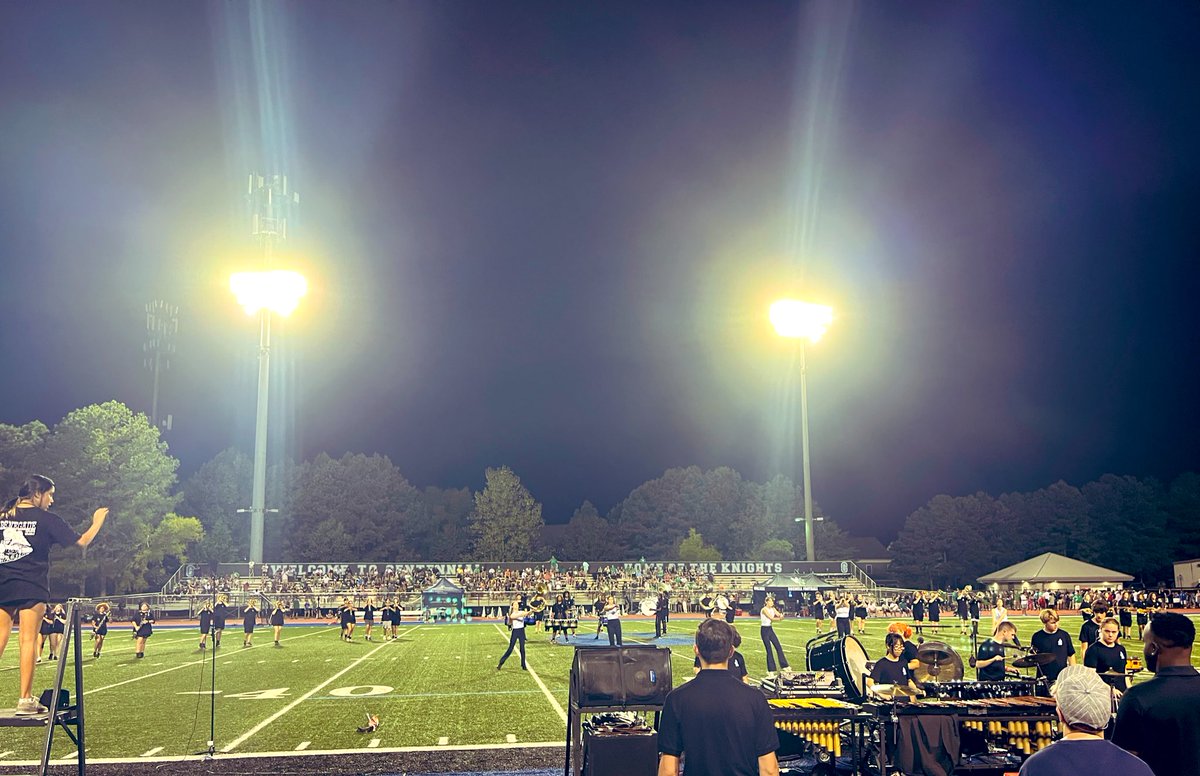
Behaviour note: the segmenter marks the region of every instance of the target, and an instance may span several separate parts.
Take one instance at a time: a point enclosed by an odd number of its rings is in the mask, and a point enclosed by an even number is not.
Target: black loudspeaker
[[[661,706],[672,687],[671,654],[669,649],[647,645],[640,646],[576,648],[571,675],[574,699],[579,708],[639,706]]]
[[[658,768],[657,734],[653,733],[643,734],[603,735],[588,734],[584,736],[583,751],[583,776],[656,776]]]

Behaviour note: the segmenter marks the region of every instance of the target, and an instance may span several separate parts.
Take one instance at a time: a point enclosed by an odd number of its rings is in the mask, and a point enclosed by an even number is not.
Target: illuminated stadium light
[[[769,309],[769,318],[779,336],[790,338],[803,338],[815,344],[824,334],[833,321],[833,311],[831,307],[790,299],[782,299],[772,304]]]
[[[249,315],[254,315],[263,310],[267,310],[285,316],[289,315],[297,308],[300,299],[307,293],[307,280],[297,272],[285,270],[234,273],[230,279],[230,287],[238,302]]]

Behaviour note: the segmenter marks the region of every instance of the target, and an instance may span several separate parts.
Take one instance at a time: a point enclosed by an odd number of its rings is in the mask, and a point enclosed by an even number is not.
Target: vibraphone
[[[1048,696],[1044,681],[1029,679],[1020,680],[992,681],[958,681],[936,682],[928,681],[923,684],[926,701],[935,698],[944,699],[975,700],[1042,695]]]
[[[790,757],[809,756],[821,763],[829,763],[842,756],[843,749],[853,751],[852,761],[858,762],[859,743],[865,732],[866,717],[859,706],[842,700],[822,697],[768,699],[777,730],[786,735],[780,735],[779,757],[782,763]]]
[[[880,727],[891,725],[902,735],[905,719],[920,716],[947,716],[956,718],[960,726],[961,760],[955,772],[990,770],[1001,772],[1006,768],[1014,770],[1024,758],[1058,739],[1055,700],[1031,695],[1006,697],[964,699],[941,697],[914,699],[906,703],[870,703],[864,708],[873,708]],[[879,759],[881,771],[888,758],[889,737],[881,732]],[[997,692],[1008,692],[1008,687],[998,687]],[[969,687],[960,688],[963,693],[971,692]],[[978,692],[986,692],[987,687],[979,687]],[[989,684],[968,682],[961,685]]]

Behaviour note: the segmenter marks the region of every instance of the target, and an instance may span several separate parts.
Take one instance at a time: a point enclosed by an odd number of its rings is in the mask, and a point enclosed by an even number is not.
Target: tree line
[[[565,525],[546,526],[541,505],[507,466],[487,469],[482,490],[414,486],[385,455],[346,454],[337,459],[323,453],[305,462],[286,461],[268,468],[267,515],[266,559],[296,562],[371,560],[442,561],[521,561],[556,557],[562,560],[791,560],[803,553],[802,488],[782,475],[763,483],[746,480],[732,468],[675,467],[635,488],[605,515],[585,500]],[[253,462],[243,450],[223,450],[180,484],[177,462],[146,417],[115,401],[74,410],[52,428],[38,421],[19,426],[0,425],[0,488],[11,498],[29,473],[46,473],[58,482],[55,510],[77,527],[101,504],[114,508],[103,537],[76,561],[56,564],[55,581],[69,593],[104,595],[155,589],[183,562],[222,562],[246,560],[250,518],[242,511],[250,502]],[[1185,473],[1166,487],[1154,480],[1108,475],[1078,488],[1061,482],[1035,492],[955,497],[940,495],[910,515],[892,547],[894,573],[904,585],[933,588],[971,583],[980,575],[1050,550],[1149,579],[1169,578],[1171,559],[1200,556],[1200,476]],[[817,559],[849,558],[850,538],[815,505]]]

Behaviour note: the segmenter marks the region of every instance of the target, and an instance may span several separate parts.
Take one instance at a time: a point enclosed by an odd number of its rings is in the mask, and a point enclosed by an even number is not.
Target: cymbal
[[[953,654],[945,650],[935,647],[928,647],[922,646],[918,651],[917,659],[922,663],[931,665],[949,661],[953,658]]]
[[[1117,678],[1122,678],[1135,675],[1137,671],[1129,671],[1123,672],[1112,670],[1104,672],[1099,672],[1098,676],[1105,676]]]
[[[1045,665],[1055,661],[1055,656],[1050,653],[1034,653],[1014,660],[1012,664],[1013,668],[1029,668],[1041,665]]]

